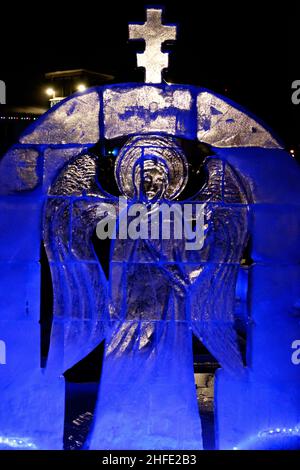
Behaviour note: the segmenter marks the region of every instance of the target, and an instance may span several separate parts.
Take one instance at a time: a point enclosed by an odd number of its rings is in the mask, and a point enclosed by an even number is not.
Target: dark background
[[[287,2],[271,3],[267,9],[263,9],[263,2],[241,2],[236,5],[229,2],[187,1],[162,2],[165,6],[164,23],[179,23],[178,40],[171,47],[170,66],[164,79],[178,83],[192,83],[209,88],[227,96],[243,105],[266,122],[283,140],[288,148],[296,148],[299,143],[298,125],[300,114],[300,105],[296,106],[291,103],[291,82],[300,77],[296,70],[300,57],[298,50],[300,17],[295,6]],[[112,1],[100,2],[45,2],[7,5],[2,3],[0,36],[1,44],[0,78],[7,83],[7,103],[13,105],[30,105],[47,106],[45,73],[56,70],[84,68],[115,75],[117,82],[143,80],[143,71],[137,69],[135,52],[144,46],[128,40],[128,22],[143,22],[145,18],[145,6],[149,2],[120,2]]]

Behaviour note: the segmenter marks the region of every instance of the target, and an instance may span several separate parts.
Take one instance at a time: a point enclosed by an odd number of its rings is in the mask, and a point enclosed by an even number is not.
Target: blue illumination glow
[[[38,449],[34,443],[28,438],[12,437],[0,437],[0,450],[3,449],[8,448],[14,450],[22,449],[23,450],[27,450],[25,449],[32,450],[36,450]]]
[[[61,449],[63,440],[65,392],[63,374],[105,340],[106,348],[100,389],[92,430],[86,446],[92,449],[199,449],[203,447],[193,373],[192,333],[200,340],[221,365],[216,377],[215,397],[217,448],[224,449],[300,447],[299,440],[299,367],[292,362],[292,345],[299,337],[300,259],[299,228],[300,212],[299,165],[262,126],[252,132],[247,112],[218,96],[218,110],[209,105],[214,95],[205,90],[190,86],[125,84],[96,88],[64,100],[39,119],[0,161],[0,267],[0,373],[0,447],[15,449]],[[102,138],[127,137],[129,142],[154,138],[172,144],[177,153],[181,138],[196,141],[199,129],[205,144],[215,138],[211,156],[205,160],[206,182],[194,199],[206,204],[207,240],[200,253],[188,254],[176,240],[157,240],[152,244],[123,242],[112,244],[109,281],[95,254],[91,241],[97,221],[98,201],[114,204],[116,199],[101,189],[97,181],[97,165],[103,162],[88,150]],[[45,370],[40,367],[40,248],[44,241],[51,270],[54,294],[54,306],[49,355]],[[185,162],[180,168],[173,153],[165,166],[167,175],[189,183]],[[117,183],[126,192],[135,176],[129,160],[116,171]],[[245,365],[237,339],[236,319],[247,342]],[[197,110],[200,95],[209,101]],[[114,147],[110,152],[116,157],[123,152]]]
[[[279,428],[279,427],[261,431],[256,435],[251,437],[235,446],[232,450],[256,450],[293,449],[299,449],[300,441],[300,426],[296,426],[292,428],[288,427]]]

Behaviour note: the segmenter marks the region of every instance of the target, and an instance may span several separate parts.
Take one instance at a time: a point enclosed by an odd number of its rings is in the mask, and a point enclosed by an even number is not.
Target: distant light
[[[295,152],[295,150],[293,149],[291,149],[290,152],[293,156]]]
[[[107,151],[108,156],[109,155],[112,155],[116,157],[118,155],[119,151],[119,149],[117,148],[113,148],[115,149],[111,149]]]
[[[49,96],[54,96],[55,94],[55,90],[52,88],[47,88],[46,90],[46,94]]]
[[[86,85],[82,84],[80,84],[77,86],[77,90],[80,92],[84,92],[87,88]]]
[[[22,117],[14,116],[0,116],[0,120],[34,120],[38,119],[34,117],[30,117],[26,116],[28,117],[20,116]]]

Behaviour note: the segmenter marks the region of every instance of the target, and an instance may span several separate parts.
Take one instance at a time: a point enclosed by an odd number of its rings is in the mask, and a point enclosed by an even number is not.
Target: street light
[[[77,90],[80,92],[84,92],[86,89],[86,85],[82,84],[80,84],[77,86]]]
[[[55,98],[55,90],[52,88],[47,88],[46,90],[46,94],[50,97]]]

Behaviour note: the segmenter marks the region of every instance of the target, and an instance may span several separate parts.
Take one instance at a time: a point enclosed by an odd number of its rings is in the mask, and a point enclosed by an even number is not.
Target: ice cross
[[[165,41],[172,40],[176,40],[176,26],[162,25],[162,9],[147,9],[147,21],[143,24],[129,24],[129,39],[141,40],[145,40],[145,51],[142,53],[137,53],[137,63],[138,67],[144,67],[146,72],[145,75],[145,83],[160,83],[162,79],[162,70],[168,67],[168,53],[163,53],[161,50],[161,46]]]

